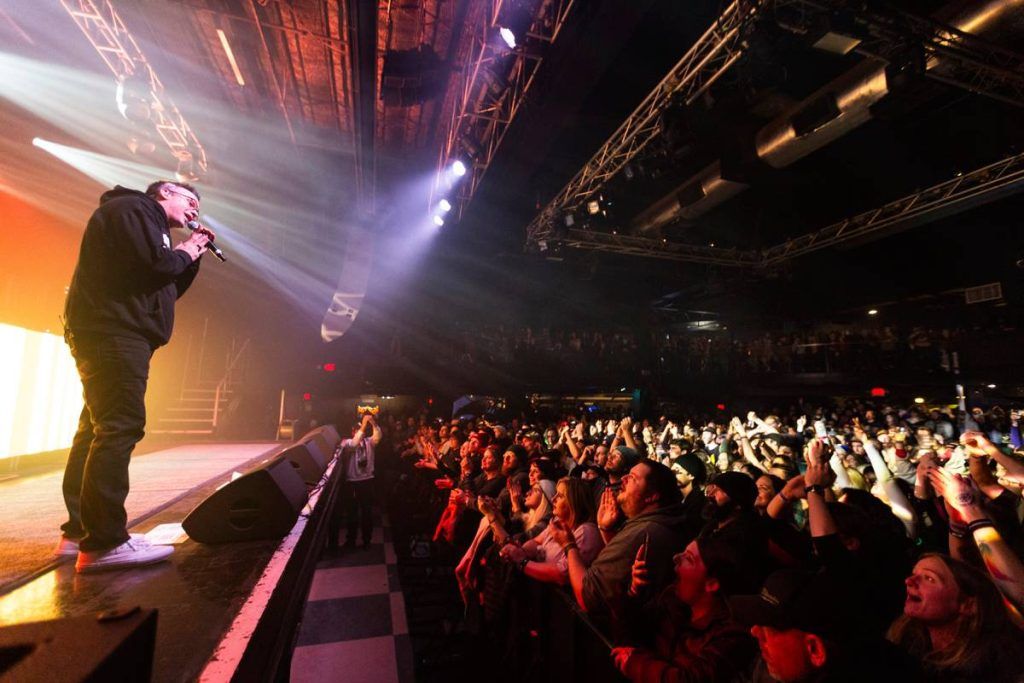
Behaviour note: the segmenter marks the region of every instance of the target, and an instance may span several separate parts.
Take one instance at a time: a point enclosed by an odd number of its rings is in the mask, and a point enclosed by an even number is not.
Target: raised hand
[[[643,588],[647,586],[650,582],[646,559],[648,542],[646,540],[639,546],[632,566],[631,579],[629,590],[630,595],[638,595]]]
[[[518,513],[521,511],[522,497],[522,491],[521,486],[515,478],[510,477],[507,481],[507,488],[509,493],[512,512]]]
[[[974,431],[968,431],[962,435],[960,441],[968,455],[974,457],[987,457],[988,450],[994,446],[985,435],[980,432]]]
[[[574,536],[557,518],[552,517],[548,527],[551,538],[557,545],[564,546],[575,540]]]
[[[807,468],[804,475],[804,479],[805,487],[819,485],[830,489],[835,482],[836,476],[830,465],[819,457],[815,459],[808,459]]]
[[[855,417],[853,419],[853,428],[854,436],[863,443],[867,440],[867,436],[865,431],[860,423],[859,418]]]
[[[782,492],[785,497],[790,500],[806,498],[806,485],[804,475],[797,475],[788,480],[783,488]]]
[[[630,659],[633,655],[637,648],[624,646],[622,647],[616,647],[611,650],[611,655],[614,663],[617,669],[624,674],[625,674],[628,663]]]
[[[621,511],[615,498],[615,493],[609,489],[605,489],[602,494],[597,516],[597,521],[599,528],[606,530],[611,529],[618,521],[621,514]]]
[[[478,496],[477,503],[478,509],[481,513],[489,518],[493,516],[496,513],[497,509],[496,501],[489,497],[485,496]]]

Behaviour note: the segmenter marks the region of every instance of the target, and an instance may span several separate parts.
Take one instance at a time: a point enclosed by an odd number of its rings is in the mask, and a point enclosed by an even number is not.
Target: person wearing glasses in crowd
[[[78,260],[66,299],[64,331],[83,384],[84,405],[65,469],[62,489],[69,517],[54,555],[76,559],[77,572],[89,572],[151,564],[168,558],[173,547],[149,545],[143,538],[129,536],[124,503],[129,491],[129,461],[133,449],[144,433],[146,386],[153,352],[168,342],[172,334],[175,303],[196,279],[200,260],[215,235],[203,226],[174,246],[170,229],[183,228],[199,217],[199,194],[193,186],[161,179],[141,192],[118,186],[103,194],[84,231]]]

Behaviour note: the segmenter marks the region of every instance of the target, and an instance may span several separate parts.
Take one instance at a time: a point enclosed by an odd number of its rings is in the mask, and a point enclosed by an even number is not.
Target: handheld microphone
[[[221,249],[215,245],[213,239],[210,239],[207,245],[207,249],[218,259],[222,262],[226,262],[226,257]],[[187,221],[186,227],[193,232],[200,228],[199,221]]]

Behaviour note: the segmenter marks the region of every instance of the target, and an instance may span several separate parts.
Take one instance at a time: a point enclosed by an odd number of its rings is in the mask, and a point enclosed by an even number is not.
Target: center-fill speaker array
[[[218,489],[193,509],[183,521],[183,528],[194,541],[211,544],[282,537],[293,527],[308,497],[309,489],[320,481],[340,442],[340,438],[333,425],[325,425],[306,434],[295,444]]]

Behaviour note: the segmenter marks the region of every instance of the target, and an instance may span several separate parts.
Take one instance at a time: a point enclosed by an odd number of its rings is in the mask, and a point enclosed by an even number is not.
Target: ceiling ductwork
[[[863,63],[840,77],[798,105],[794,111],[776,119],[759,130],[755,137],[756,155],[771,167],[778,169],[784,168],[860,126],[871,118],[870,107],[884,97],[888,92],[884,63],[872,60]]]
[[[850,132],[871,118],[871,107],[889,93],[885,61],[870,59],[855,67],[759,130],[753,139],[758,158],[772,168],[782,169]],[[721,161],[715,161],[638,214],[630,224],[634,234],[650,233],[675,220],[694,220],[745,190],[749,185],[740,179],[723,177]],[[994,0],[986,3],[968,3],[968,8],[960,11],[953,5],[946,7],[944,21],[962,31],[977,34],[1009,30],[1014,11],[1024,7],[1024,0]],[[931,59],[925,68],[938,70],[943,67],[937,59]]]

